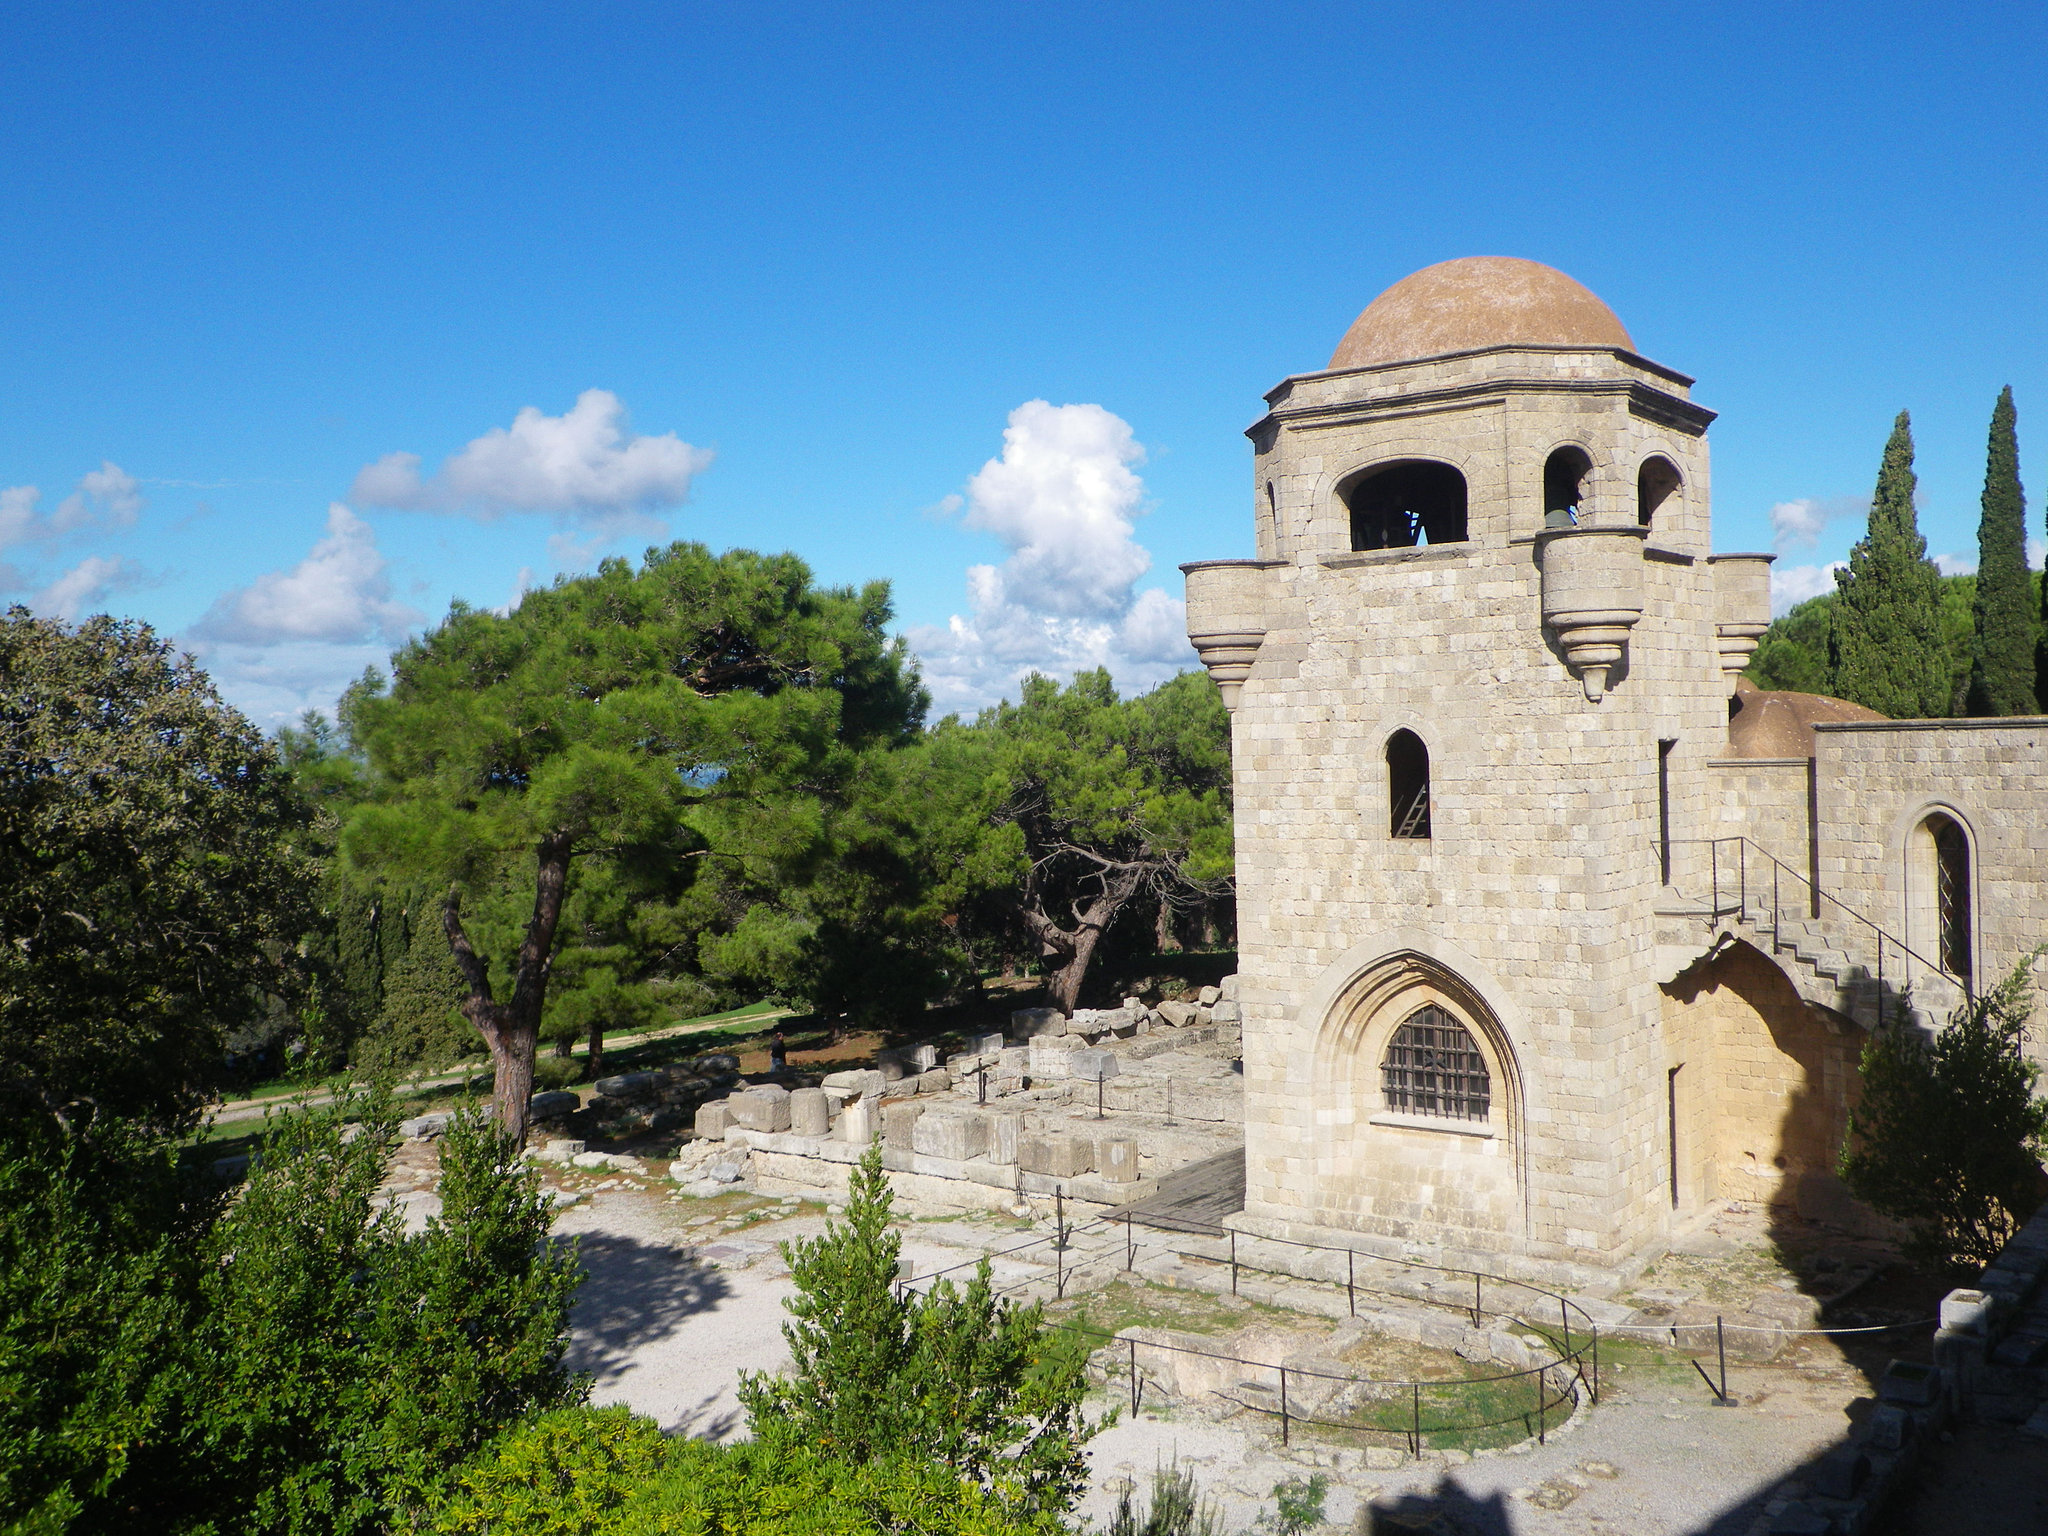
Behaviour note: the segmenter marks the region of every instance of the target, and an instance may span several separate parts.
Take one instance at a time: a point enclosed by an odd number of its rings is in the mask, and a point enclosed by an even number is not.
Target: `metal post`
[[[1481,1327],[1482,1311],[1482,1277],[1476,1272],[1474,1278],[1475,1287],[1473,1312],[1474,1328]]]
[[[1055,1246],[1057,1250],[1063,1250],[1066,1246],[1066,1232],[1063,1209],[1063,1192],[1056,1187],[1055,1193],[1056,1211],[1056,1239]]]
[[[1134,1228],[1131,1219],[1127,1217],[1125,1221],[1127,1244],[1127,1257],[1126,1268],[1127,1272],[1134,1270]]]
[[[1738,845],[1739,910],[1743,920],[1747,921],[1746,853],[1748,839],[1743,839]]]
[[[985,1062],[979,1066],[977,1073],[978,1079],[978,1103],[986,1105],[987,1066]]]
[[[1063,1258],[1056,1250],[1056,1298],[1063,1300],[1064,1294],[1064,1271]]]
[[[1236,1230],[1232,1229],[1230,1234],[1231,1267],[1232,1283],[1232,1294],[1234,1298],[1238,1293],[1238,1268]]]
[[[1173,1098],[1173,1079],[1169,1075],[1166,1085],[1166,1123],[1170,1126],[1174,1124]]]
[[[1140,1389],[1136,1356],[1136,1341],[1134,1336],[1129,1339],[1129,1362],[1131,1386],[1131,1411],[1134,1417],[1138,1412],[1140,1396]]]
[[[1597,1325],[1594,1330],[1591,1345],[1592,1378],[1591,1387],[1593,1402],[1597,1407],[1600,1397],[1600,1380]]]
[[[1283,1446],[1289,1444],[1289,1419],[1287,1385],[1287,1369],[1283,1364],[1280,1368],[1280,1412]]]
[[[1718,875],[1718,841],[1711,841],[1710,846],[1710,859],[1712,898],[1712,918],[1717,922],[1720,915]]]
[[[1420,1409],[1419,1404],[1420,1388],[1418,1383],[1411,1383],[1412,1397],[1412,1417],[1411,1454],[1419,1459],[1421,1451]]]
[[[1347,1293],[1349,1316],[1356,1317],[1355,1279],[1355,1250],[1347,1249]]]
[[[1547,1371],[1539,1370],[1537,1374],[1538,1398],[1537,1412],[1538,1422],[1538,1440],[1540,1445],[1546,1444],[1547,1418]]]
[[[1772,909],[1773,949],[1774,953],[1779,952],[1779,912],[1780,908],[1779,885],[1779,867],[1774,858],[1772,866],[1772,880],[1773,892]]]
[[[1103,1105],[1104,1085],[1105,1079],[1099,1076],[1097,1080],[1098,1090],[1098,1120],[1105,1119]]]
[[[1567,1355],[1571,1352],[1570,1347],[1570,1341],[1568,1305],[1564,1298],[1560,1295],[1560,1312],[1564,1341],[1564,1351]]]
[[[1716,1321],[1717,1343],[1717,1351],[1719,1358],[1719,1394],[1722,1406],[1728,1405],[1725,1340],[1721,1315],[1717,1315]]]

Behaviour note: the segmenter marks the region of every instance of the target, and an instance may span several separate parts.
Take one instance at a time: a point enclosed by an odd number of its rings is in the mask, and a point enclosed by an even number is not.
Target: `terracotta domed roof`
[[[1597,296],[1565,274],[1538,262],[1508,257],[1470,257],[1439,263],[1412,274],[1384,291],[1351,325],[1330,361],[1330,369],[1361,367],[1504,345],[1615,347],[1634,351],[1634,343],[1617,317]]]
[[[1729,756],[1736,758],[1791,758],[1815,756],[1814,724],[1818,723],[1876,721],[1887,718],[1863,706],[1826,696],[1788,691],[1759,691],[1746,678],[1738,681],[1729,723]]]

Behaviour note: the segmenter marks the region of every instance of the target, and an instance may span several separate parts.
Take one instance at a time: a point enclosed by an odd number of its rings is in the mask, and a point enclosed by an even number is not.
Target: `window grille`
[[[1432,1004],[1421,1009],[1395,1030],[1383,1064],[1383,1086],[1387,1107],[1395,1111],[1448,1118],[1483,1121],[1489,1117],[1490,1081],[1486,1067],[1469,1032]]]
[[[1950,975],[1962,980],[1970,975],[1970,891],[1968,842],[1963,830],[1955,821],[1944,817],[1932,819],[1933,840],[1936,853],[1940,967]]]

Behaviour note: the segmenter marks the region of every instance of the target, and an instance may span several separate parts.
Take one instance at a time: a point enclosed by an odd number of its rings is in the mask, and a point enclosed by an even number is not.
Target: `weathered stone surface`
[[[1239,977],[1236,972],[1221,979],[1218,989],[1220,1001],[1233,1002],[1239,1001]]]
[[[643,1071],[604,1077],[594,1084],[594,1092],[603,1097],[621,1100],[631,1100],[652,1096],[663,1084],[655,1073]]]
[[[531,1119],[537,1121],[558,1119],[574,1113],[581,1107],[580,1096],[565,1089],[534,1094],[529,1101],[528,1112]]]
[[[703,1139],[718,1139],[723,1137],[730,1121],[728,1107],[725,1101],[706,1102],[698,1107],[694,1121],[694,1135]]]
[[[912,1132],[912,1150],[931,1156],[959,1161],[981,1157],[988,1147],[989,1127],[987,1117],[970,1113],[929,1112],[917,1119]]]
[[[1102,1178],[1108,1181],[1123,1183],[1136,1182],[1140,1177],[1139,1166],[1140,1158],[1138,1141],[1127,1137],[1107,1137],[1096,1141],[1095,1164]]]
[[[761,1085],[730,1097],[726,1102],[731,1123],[748,1130],[768,1132],[788,1131],[791,1126],[790,1096],[786,1090],[769,1090],[774,1085]]]
[[[877,1099],[863,1098],[847,1102],[837,1126],[837,1133],[842,1141],[863,1149],[873,1142],[879,1134],[879,1121],[877,1111]]]
[[[1016,1111],[994,1111],[986,1116],[989,1126],[987,1160],[999,1164],[1016,1164],[1018,1157],[1018,1143],[1023,1123],[1023,1115]]]
[[[1120,1070],[1116,1054],[1106,1050],[1084,1049],[1069,1052],[1069,1072],[1072,1077],[1089,1082],[1101,1081],[1116,1076]]]
[[[945,1093],[952,1087],[953,1079],[944,1068],[935,1068],[921,1074],[913,1080],[906,1080],[903,1086],[923,1095]]]
[[[1197,998],[1198,1003],[1204,1007],[1213,1007],[1221,998],[1220,988],[1214,986],[1205,986],[1200,989]]]
[[[970,1052],[986,1058],[996,1058],[1005,1048],[1006,1044],[1005,1037],[1000,1033],[986,1033],[968,1037],[965,1048]]]
[[[1195,1022],[1196,1008],[1192,1003],[1176,1000],[1170,1000],[1161,1002],[1156,1011],[1161,1021],[1170,1027],[1178,1028],[1185,1027]]]
[[[738,1072],[740,1065],[738,1057],[731,1052],[707,1052],[693,1058],[691,1064],[696,1072],[709,1076]]]
[[[1064,1133],[1019,1135],[1017,1165],[1024,1172],[1060,1178],[1069,1178],[1092,1171],[1094,1148],[1090,1138]]]
[[[1062,1034],[1066,1026],[1066,1016],[1055,1008],[1032,1008],[1012,1011],[1009,1036],[1022,1042],[1041,1036]]]
[[[911,1048],[909,1061],[919,1073],[929,1072],[939,1065],[939,1050],[934,1044],[922,1043]]]
[[[901,1056],[886,1052],[878,1053],[874,1070],[882,1077],[885,1083],[890,1084],[902,1081],[909,1073],[905,1062]]]
[[[914,1127],[926,1110],[928,1105],[912,1100],[885,1102],[881,1108],[881,1134],[885,1146],[894,1150],[908,1152],[914,1150]]]
[[[830,1101],[822,1088],[800,1088],[789,1094],[790,1129],[794,1134],[821,1138],[829,1133],[830,1125]]]
[[[831,1073],[822,1078],[820,1085],[824,1090],[838,1098],[874,1098],[881,1094],[887,1082],[882,1072],[871,1067]]]
[[[428,1140],[437,1138],[444,1133],[452,1117],[448,1112],[436,1112],[403,1121],[400,1126],[401,1135],[411,1140]]]
[[[1210,1011],[1211,1022],[1219,1024],[1240,1022],[1239,1004],[1229,1001],[1219,1001]]]

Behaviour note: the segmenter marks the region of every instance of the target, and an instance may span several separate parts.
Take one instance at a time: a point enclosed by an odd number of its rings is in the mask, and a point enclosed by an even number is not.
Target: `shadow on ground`
[[[598,1389],[613,1383],[630,1367],[637,1352],[673,1334],[690,1317],[715,1307],[732,1293],[730,1285],[718,1270],[701,1262],[690,1249],[645,1243],[624,1235],[600,1233],[582,1236],[578,1250],[587,1279],[572,1316],[573,1339],[567,1362],[572,1369],[588,1372]]]

